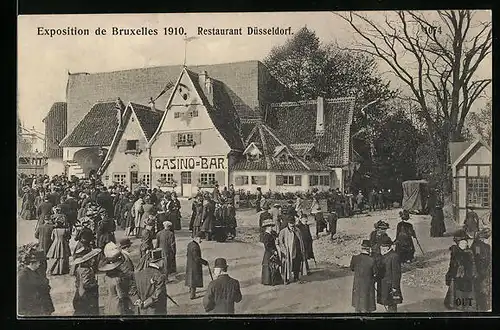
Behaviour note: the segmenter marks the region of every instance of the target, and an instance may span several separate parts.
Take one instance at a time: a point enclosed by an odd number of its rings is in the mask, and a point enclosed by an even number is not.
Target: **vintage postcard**
[[[18,17],[18,117],[17,309],[19,317],[101,317],[274,315],[342,313],[378,317],[388,313],[441,312],[491,312],[492,98],[492,13],[484,10],[444,10],[438,11],[302,12],[57,15],[22,15]]]

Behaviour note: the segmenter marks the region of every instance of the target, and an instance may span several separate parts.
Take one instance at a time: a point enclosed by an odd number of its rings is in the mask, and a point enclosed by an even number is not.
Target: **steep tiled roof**
[[[135,103],[130,102],[132,109],[136,115],[140,125],[148,141],[149,141],[152,136],[156,130],[161,120],[164,111],[153,111],[150,107]]]
[[[324,134],[320,136],[316,136],[316,120],[317,112],[316,101],[272,104],[271,111],[270,125],[275,128],[277,134],[284,143],[289,144],[293,144],[314,143],[315,150],[326,155],[323,163],[333,166],[341,166],[349,164],[350,142],[350,129],[352,122],[354,98],[343,98],[337,99],[324,100]]]
[[[110,146],[119,124],[118,119],[117,104],[114,100],[113,102],[106,102],[96,103],[85,116],[69,134],[61,141],[60,146],[63,147],[79,147],[102,146]]]
[[[45,125],[45,131],[46,147],[45,151],[48,158],[63,158],[63,151],[59,144],[67,134],[67,106],[66,102],[57,102],[54,103],[44,119],[42,120]]]
[[[240,123],[241,136],[243,140],[244,142],[249,136],[256,124],[261,122],[261,120],[259,119],[242,119],[241,118]]]
[[[146,103],[151,97],[156,97],[169,81],[175,82],[183,67],[179,65],[174,65],[126,70],[110,72],[69,74],[67,89],[68,115],[68,126],[71,130],[95,102],[112,99],[120,94],[125,100],[142,104]],[[200,73],[206,70],[210,77],[223,82],[224,93],[229,97],[238,114],[241,118],[250,117],[255,117],[259,115],[259,107],[268,102],[279,102],[289,98],[277,98],[285,93],[279,92],[283,88],[267,71],[264,65],[258,61],[247,61],[243,62],[192,66],[190,68],[193,72]],[[155,102],[158,109],[164,109],[170,95],[170,90],[158,98]]]
[[[243,150],[243,143],[239,133],[240,129],[240,120],[236,109],[232,103],[227,91],[223,86],[222,82],[212,79],[213,106],[209,101],[203,89],[199,83],[199,75],[189,70],[186,70],[205,106],[212,121],[219,132],[233,150]]]
[[[329,167],[315,161],[305,161],[296,155],[292,148],[282,142],[275,131],[268,126],[262,123],[258,123],[253,131],[252,135],[248,137],[247,145],[254,142],[260,149],[264,156],[257,161],[249,161],[244,157],[235,164],[232,169],[236,170],[289,171],[330,171]],[[287,150],[291,157],[288,158],[288,161],[284,162],[277,160],[274,156],[276,150]]]

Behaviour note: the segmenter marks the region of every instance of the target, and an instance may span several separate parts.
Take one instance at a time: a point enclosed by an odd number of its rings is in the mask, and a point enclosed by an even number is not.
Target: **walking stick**
[[[213,277],[211,270],[211,269],[208,263],[207,262],[208,271],[209,269],[209,274],[211,278],[212,282],[214,280]]]
[[[167,294],[167,298],[173,303],[177,306],[179,306],[173,298]]]
[[[417,243],[417,244],[420,249],[423,255],[424,253],[424,252],[419,242],[417,237],[415,235],[415,239]]]

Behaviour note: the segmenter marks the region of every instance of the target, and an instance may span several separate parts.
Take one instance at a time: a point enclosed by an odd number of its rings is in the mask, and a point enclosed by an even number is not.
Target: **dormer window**
[[[288,162],[289,160],[289,155],[285,153],[281,153],[283,154],[279,155],[278,160],[281,162]]]
[[[259,161],[260,159],[260,154],[248,154],[246,155],[247,161]]]

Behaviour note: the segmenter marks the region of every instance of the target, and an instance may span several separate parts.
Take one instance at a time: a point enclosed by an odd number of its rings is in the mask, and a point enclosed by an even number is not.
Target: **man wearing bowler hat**
[[[362,240],[361,253],[352,257],[350,264],[351,271],[354,271],[354,276],[352,292],[352,305],[355,309],[355,313],[364,313],[376,311],[375,292],[375,280],[377,269],[374,260],[370,255],[370,240]]]
[[[216,258],[214,265],[214,275],[216,278],[208,285],[207,292],[203,299],[203,304],[206,312],[213,314],[235,314],[234,304],[242,301],[242,295],[240,289],[240,284],[238,280],[230,277],[227,273],[228,266],[225,258]]]
[[[137,308],[139,315],[167,315],[167,300],[166,277],[163,268],[165,266],[163,263],[162,249],[156,249],[149,252],[150,254],[150,258],[146,266],[135,273],[135,279],[137,290],[137,298],[134,303]]]

